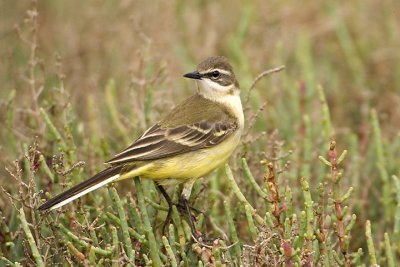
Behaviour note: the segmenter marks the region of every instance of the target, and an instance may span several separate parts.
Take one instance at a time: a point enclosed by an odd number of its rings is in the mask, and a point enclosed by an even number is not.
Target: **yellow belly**
[[[142,166],[132,171],[127,174],[123,175],[122,179],[134,176],[139,176],[146,179],[156,180],[163,185],[173,184],[185,182],[189,179],[195,179],[203,176],[209,173],[225,162],[237,146],[240,140],[240,133],[236,134],[215,147],[211,148],[203,149],[168,158],[156,160]]]

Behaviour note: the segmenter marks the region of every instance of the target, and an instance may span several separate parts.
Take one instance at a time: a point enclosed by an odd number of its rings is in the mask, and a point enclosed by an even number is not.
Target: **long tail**
[[[110,167],[98,173],[92,177],[60,194],[49,200],[45,203],[39,207],[39,210],[46,210],[50,209],[51,210],[56,209],[63,206],[76,199],[92,191],[117,179],[120,177],[120,172],[123,166],[116,166],[114,167]]]

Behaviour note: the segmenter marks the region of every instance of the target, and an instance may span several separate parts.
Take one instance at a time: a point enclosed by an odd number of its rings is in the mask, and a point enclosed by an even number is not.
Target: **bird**
[[[227,161],[230,156],[239,144],[244,127],[244,117],[240,94],[240,88],[233,69],[227,58],[220,56],[212,56],[199,63],[196,70],[182,75],[186,78],[196,80],[197,88],[195,93],[172,109],[164,118],[150,127],[129,146],[106,162],[107,167],[95,175],[52,198],[39,207],[39,211],[53,210],[61,207],[86,194],[107,184],[134,177],[153,180],[169,205],[168,218],[173,204],[164,187],[183,184],[182,194],[178,204],[190,215],[191,208],[188,202],[194,182],[198,179],[205,176]],[[189,215],[192,232],[194,231],[193,219]]]

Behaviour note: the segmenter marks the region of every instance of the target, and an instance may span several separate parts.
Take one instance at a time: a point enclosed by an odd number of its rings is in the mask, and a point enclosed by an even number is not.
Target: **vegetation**
[[[154,4],[143,1],[43,1],[4,1],[0,3],[0,186],[0,266],[47,266],[62,265],[85,266],[339,266],[397,266],[400,262],[400,65],[397,51],[400,44],[400,22],[395,10],[399,10],[400,2],[392,0],[376,1],[267,2],[263,1],[167,1]],[[171,223],[163,234],[162,225],[167,213],[167,204],[151,182],[137,178],[100,189],[59,210],[42,215],[37,209],[45,200],[102,169],[105,160],[128,145],[148,126],[163,116],[171,106],[192,93],[194,84],[181,78],[182,74],[193,69],[196,63],[210,55],[225,55],[232,61],[241,85],[247,125],[242,144],[225,166],[195,184],[191,204],[203,212],[197,215],[196,227],[203,236],[216,239],[205,246],[192,241],[190,228],[184,217],[174,208]],[[169,192],[177,202],[181,188],[169,188]],[[274,74],[263,72],[285,64],[285,70]]]

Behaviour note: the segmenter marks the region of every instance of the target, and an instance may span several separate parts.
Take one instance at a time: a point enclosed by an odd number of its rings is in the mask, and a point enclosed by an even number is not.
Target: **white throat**
[[[221,104],[231,111],[233,115],[237,118],[239,127],[242,128],[244,127],[244,118],[242,105],[240,97],[239,89],[234,87],[235,85],[233,84],[229,86],[223,86],[219,84],[208,79],[198,80],[199,92],[202,96],[213,101]]]

